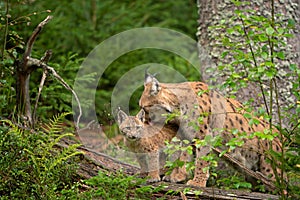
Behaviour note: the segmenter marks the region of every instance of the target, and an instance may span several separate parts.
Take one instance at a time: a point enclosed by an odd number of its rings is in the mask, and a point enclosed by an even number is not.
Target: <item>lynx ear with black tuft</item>
[[[159,81],[155,78],[155,75],[157,74],[152,75],[149,73],[148,72],[148,67],[145,71],[145,75],[144,86],[147,86],[145,85],[149,83],[153,84],[151,86],[150,95],[153,96],[157,95],[158,93],[161,89]]]
[[[154,79],[155,77],[149,73],[148,72],[149,67],[145,69],[145,74],[144,85],[145,85],[152,82],[153,81],[153,77]]]
[[[145,120],[145,111],[142,109],[141,109],[136,116],[140,121],[144,122]]]
[[[128,117],[126,113],[119,108],[119,110],[117,114],[117,122],[119,125],[123,123],[127,117]]]
[[[154,81],[153,79],[152,84],[150,92],[150,96],[154,96],[158,94],[161,89],[160,83],[154,78]]]

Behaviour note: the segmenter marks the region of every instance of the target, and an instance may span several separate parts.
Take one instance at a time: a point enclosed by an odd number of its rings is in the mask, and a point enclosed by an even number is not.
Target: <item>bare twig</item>
[[[259,82],[260,90],[261,90],[264,103],[264,104],[266,108],[267,113],[270,114],[269,111],[268,105],[267,102],[265,95],[264,88],[263,89],[263,84],[260,78],[259,77]],[[258,64],[256,58],[253,48],[251,44],[251,42],[248,43],[248,44],[251,54],[251,56],[254,62],[255,67],[258,68]],[[247,40],[250,41],[250,40],[248,33],[246,29],[246,26],[244,21],[242,17],[240,17],[241,23],[242,21],[243,31],[245,35]]]
[[[39,98],[41,94],[42,89],[47,76],[47,70],[43,70],[43,72],[39,87],[38,93],[35,104],[34,109],[32,115],[33,124],[34,124],[36,112],[38,104]]]
[[[54,68],[51,67],[44,63],[40,62],[40,60],[29,57],[28,60],[28,65],[35,65],[51,72],[54,77],[68,90],[71,91],[74,96],[76,101],[78,104],[79,114],[75,125],[78,130],[79,127],[79,123],[82,113],[81,105],[78,97],[74,90],[62,79],[60,75],[58,75]]]
[[[47,50],[44,55],[41,59],[40,62],[43,63],[48,63],[52,55],[52,50]]]
[[[49,72],[45,69],[44,68],[43,72],[39,87],[39,89],[35,104],[34,109],[32,115],[33,125],[35,124],[34,121],[35,121],[35,117],[38,103],[41,93],[45,80],[47,76],[47,72]],[[51,50],[47,50],[49,51],[46,51],[44,57],[41,58],[40,63],[44,63],[46,64],[50,59],[52,55],[52,51]]]

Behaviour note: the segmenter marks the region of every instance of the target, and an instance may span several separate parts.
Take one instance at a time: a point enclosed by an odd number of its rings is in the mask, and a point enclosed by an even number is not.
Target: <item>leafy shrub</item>
[[[15,199],[48,199],[57,195],[59,191],[65,188],[71,187],[73,184],[75,176],[76,165],[73,163],[76,155],[80,153],[75,150],[80,144],[75,144],[61,150],[54,146],[63,138],[71,136],[73,135],[70,133],[63,133],[63,127],[61,123],[66,114],[62,114],[53,118],[48,124],[44,124],[43,129],[36,132],[32,130],[18,127],[17,125],[7,120],[1,122],[2,124],[0,131],[0,146],[1,150],[0,154],[0,177],[2,181],[0,183],[0,193],[2,198]]]
[[[124,175],[121,171],[116,173],[117,174],[111,173],[108,174],[99,170],[99,175],[85,181],[86,184],[94,188],[83,195],[85,195],[93,198],[114,199],[150,199],[154,193],[160,191],[162,186],[155,188],[151,186],[140,186],[146,183],[146,179],[142,179],[135,176],[130,176]]]

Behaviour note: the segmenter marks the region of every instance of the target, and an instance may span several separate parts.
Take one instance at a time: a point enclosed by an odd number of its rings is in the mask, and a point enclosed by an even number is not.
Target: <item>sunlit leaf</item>
[[[275,30],[271,27],[267,27],[269,28],[266,28],[266,31],[267,35],[273,35],[274,31]]]

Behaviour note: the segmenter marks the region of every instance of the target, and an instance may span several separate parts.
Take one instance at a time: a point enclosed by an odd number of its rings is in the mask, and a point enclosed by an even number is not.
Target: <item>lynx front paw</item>
[[[156,176],[158,177],[150,177],[147,179],[147,183],[153,183],[161,181],[161,180],[160,176]]]
[[[149,172],[148,178],[149,177],[147,180],[148,183],[152,183],[161,181],[160,174],[159,176],[159,171],[152,171],[154,172]]]
[[[186,180],[187,178],[187,174],[185,170],[181,169],[179,169],[175,168],[170,175],[167,175],[163,177],[163,180],[166,181],[176,183],[182,182]]]
[[[199,187],[206,187],[206,181],[198,182],[200,181],[190,180],[187,182],[187,185]]]
[[[179,174],[181,173],[177,174],[173,174],[173,172],[170,176],[170,182],[177,183],[182,182],[186,180],[186,174]]]

